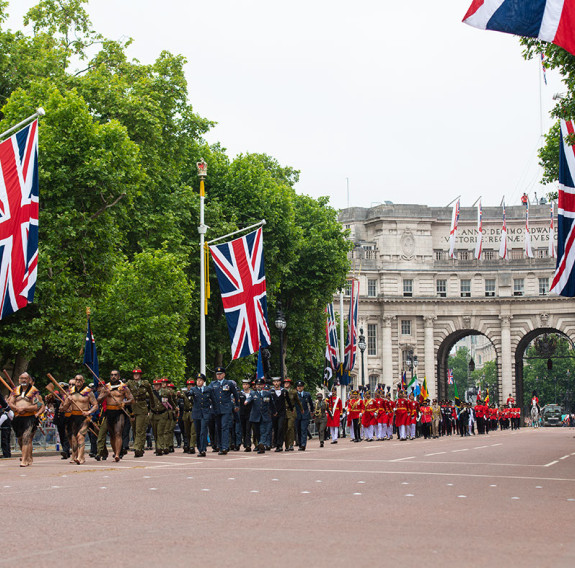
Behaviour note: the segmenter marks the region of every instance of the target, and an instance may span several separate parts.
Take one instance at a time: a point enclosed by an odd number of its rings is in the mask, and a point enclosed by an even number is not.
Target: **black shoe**
[[[330,443],[332,444],[336,444],[339,442],[336,440],[334,440]]]
[[[174,447],[170,447],[168,453],[174,453],[175,451]]]
[[[194,449],[193,447],[189,449],[188,452],[190,454],[195,454],[195,447]]]
[[[144,452],[141,450],[136,450],[135,453],[135,458],[143,457],[144,456]]]
[[[198,457],[206,457],[206,452],[199,452],[198,455]]]
[[[292,446],[288,447],[290,448],[286,448],[286,451],[294,451],[294,447]]]
[[[101,456],[100,455],[96,455],[95,457],[96,461],[100,461],[101,460]]]
[[[235,446],[232,450],[236,452],[240,451],[240,446]]]
[[[252,451],[251,447],[246,447],[244,450],[244,452],[250,452]]]
[[[212,450],[212,452],[218,452],[218,448],[217,447],[213,447]]]
[[[299,448],[298,446],[298,451],[305,451],[306,447],[304,446],[300,446]]]
[[[322,440],[320,443],[320,447],[324,447],[324,443]]]
[[[261,449],[256,452],[259,454],[265,454],[265,449]]]
[[[63,451],[62,453],[61,451],[61,458],[62,460],[69,459],[71,455],[69,452],[67,452]]]
[[[228,451],[226,450],[220,450],[218,453],[218,455],[227,455]]]
[[[90,454],[89,452],[89,457],[93,458],[96,457],[96,454],[92,452]]]
[[[183,449],[183,453],[189,453],[190,448],[188,447],[184,447]]]
[[[283,450],[283,448],[281,447],[277,447],[275,450],[275,452],[282,452]]]

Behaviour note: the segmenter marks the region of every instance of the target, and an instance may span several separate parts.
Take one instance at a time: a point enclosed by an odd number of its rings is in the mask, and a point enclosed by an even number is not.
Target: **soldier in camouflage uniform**
[[[176,396],[175,384],[169,382],[169,379],[163,377],[163,384],[164,388],[162,389],[168,399],[168,428],[166,434],[167,438],[166,443],[170,453],[174,453],[174,432],[179,414],[179,408]]]
[[[191,418],[193,405],[193,398],[190,391],[195,385],[195,379],[190,379],[186,382],[188,389],[181,394],[183,401],[183,412],[182,421],[184,426],[184,430],[183,434],[184,438],[184,446],[183,453],[195,454],[196,438],[196,433],[193,419]]]
[[[156,378],[153,382],[153,395],[150,400],[151,420],[155,443],[155,454],[160,455],[169,454],[169,449],[166,444],[168,437],[166,433],[168,426],[168,410],[165,404],[169,400],[162,395],[162,380]]]
[[[144,456],[144,446],[146,438],[146,432],[150,418],[150,400],[153,395],[151,386],[148,381],[142,379],[142,370],[138,368],[133,370],[132,379],[128,380],[127,385],[134,398],[134,402],[132,405],[132,413],[134,418],[132,426],[134,433],[134,449],[136,458]]]

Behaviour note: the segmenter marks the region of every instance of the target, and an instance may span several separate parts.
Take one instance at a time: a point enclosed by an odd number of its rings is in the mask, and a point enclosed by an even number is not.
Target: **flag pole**
[[[216,242],[226,238],[237,234],[251,229],[257,227],[267,224],[265,219],[262,220],[254,224],[244,228],[240,229],[237,230],[217,238],[211,240],[206,244],[210,245]]]
[[[205,297],[206,293],[205,286],[205,235],[207,228],[204,222],[205,180],[207,173],[207,166],[203,158],[197,163],[198,175],[200,179],[200,224],[198,227],[198,232],[200,236],[200,372],[205,375],[206,369],[206,349],[205,326],[205,313],[206,309],[205,302]]]
[[[30,116],[9,129],[4,132],[0,134],[0,139],[5,137],[39,117],[45,115],[45,110],[41,107],[39,107],[34,114],[30,115]]]

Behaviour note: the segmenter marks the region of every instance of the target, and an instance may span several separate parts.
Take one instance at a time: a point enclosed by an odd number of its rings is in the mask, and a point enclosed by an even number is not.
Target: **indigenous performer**
[[[331,396],[327,398],[326,402],[327,404],[327,426],[330,430],[330,434],[332,439],[331,443],[336,445],[339,435],[339,429],[341,414],[343,407],[341,399],[337,395],[337,390],[334,386],[332,389]]]
[[[398,430],[398,436],[401,441],[407,440],[407,434],[408,416],[408,412],[407,401],[405,398],[405,393],[402,389],[398,393],[398,398],[396,402],[395,413],[395,423]]]
[[[408,436],[411,440],[415,440],[416,429],[417,419],[419,409],[419,405],[415,398],[413,391],[409,394],[409,398],[407,402],[408,417],[408,421],[407,423],[409,427]]]
[[[367,442],[373,441],[373,436],[374,426],[377,422],[376,416],[377,408],[377,404],[375,400],[371,398],[371,394],[370,391],[366,390],[364,396],[365,396],[364,403],[364,411],[362,417],[362,424]]]
[[[85,386],[85,380],[83,375],[79,374],[75,376],[74,385],[69,388],[69,392],[62,404],[62,410],[71,414],[67,424],[67,434],[70,445],[72,458],[71,462],[80,465],[85,463],[85,437],[91,420],[90,415],[98,410],[98,404],[94,395],[90,387]]]
[[[357,390],[351,392],[350,398],[348,402],[348,418],[352,423],[353,433],[352,442],[361,442],[360,424],[360,420],[361,414],[363,410],[363,400],[359,399],[359,394]]]
[[[122,456],[122,436],[125,420],[128,416],[125,410],[125,406],[133,403],[134,399],[129,389],[120,379],[119,371],[112,370],[109,383],[100,386],[100,393],[98,397],[98,402],[106,401],[106,409],[105,414],[108,431],[115,461],[119,462]]]
[[[8,405],[14,413],[14,417],[12,421],[12,426],[18,441],[22,454],[20,466],[26,467],[31,465],[33,461],[32,453],[33,439],[39,423],[39,416],[44,412],[45,406],[38,390],[34,387],[32,377],[26,372],[19,376],[19,384],[10,394],[7,400]]]

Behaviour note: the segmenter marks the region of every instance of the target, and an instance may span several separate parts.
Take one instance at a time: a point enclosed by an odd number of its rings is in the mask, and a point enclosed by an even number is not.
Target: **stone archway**
[[[556,334],[566,339],[573,348],[574,346],[574,342],[567,334],[558,329],[550,327],[540,327],[542,328],[537,328],[524,335],[518,343],[515,352],[515,382],[514,389],[516,393],[516,401],[521,407],[523,406],[524,388],[524,355],[530,343],[538,337],[544,334]]]
[[[480,335],[486,337],[491,343],[496,354],[498,385],[498,391],[501,387],[501,376],[499,362],[499,355],[495,343],[485,334],[473,329],[461,329],[453,332],[443,339],[437,350],[437,394],[439,399],[444,401],[448,396],[447,382],[448,360],[449,355],[455,343],[468,336],[475,336]],[[463,397],[463,391],[458,394]]]

